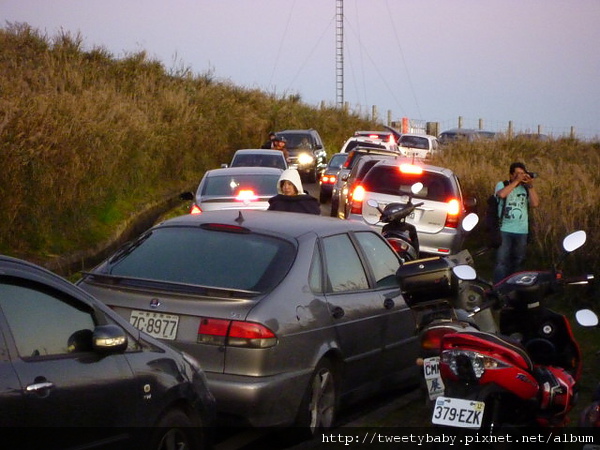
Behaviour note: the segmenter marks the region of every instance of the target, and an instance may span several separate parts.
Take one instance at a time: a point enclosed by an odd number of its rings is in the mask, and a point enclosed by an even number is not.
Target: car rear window
[[[416,136],[402,136],[399,141],[400,146],[408,147],[418,149],[425,149],[425,150],[429,149],[429,141],[427,138]]]
[[[234,156],[230,167],[272,167],[286,169],[285,161],[282,152],[281,156],[277,155],[255,154],[241,154]]]
[[[387,148],[385,144],[380,144],[380,143],[361,141],[357,140],[353,140],[349,142],[348,142],[345,149],[345,152],[348,153],[353,149],[357,147],[358,146],[362,147],[375,148],[385,149]]]
[[[424,185],[423,189],[413,197],[420,199],[425,199],[435,201],[446,202],[455,197],[453,186],[449,178],[442,174],[425,171],[420,174],[412,174],[402,173],[398,166],[374,166],[367,174],[363,181],[363,185],[366,191],[392,195],[400,195],[402,190],[403,193],[410,193],[411,186],[415,183],[420,182]]]
[[[278,284],[288,271],[295,258],[295,248],[290,242],[273,237],[249,232],[238,232],[218,231],[211,229],[181,227],[158,228],[127,247],[124,248],[112,258],[108,271],[112,275],[220,288],[246,290],[260,292],[268,291]]]
[[[241,174],[243,175],[229,175],[209,176],[202,185],[201,196],[215,196],[230,197],[237,196],[243,190],[249,190],[253,191],[255,195],[262,196],[273,196],[277,194],[277,182],[279,178],[278,174],[260,175]]]

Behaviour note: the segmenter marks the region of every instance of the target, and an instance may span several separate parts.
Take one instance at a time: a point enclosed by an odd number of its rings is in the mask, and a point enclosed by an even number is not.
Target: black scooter
[[[412,199],[423,187],[423,183],[415,183],[411,188],[411,193],[401,192],[409,197],[407,203],[394,202],[387,205],[382,209],[374,199],[368,200],[368,205],[375,208],[381,213],[379,221],[386,224],[382,229],[382,234],[398,254],[404,262],[415,260],[419,258],[419,244],[417,231],[414,225],[406,222],[406,218],[418,207],[423,205],[424,202],[413,204]]]

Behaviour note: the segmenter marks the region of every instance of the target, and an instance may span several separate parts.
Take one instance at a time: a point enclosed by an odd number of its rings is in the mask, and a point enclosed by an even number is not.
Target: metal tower
[[[336,104],[338,108],[343,108],[344,104],[344,59],[343,36],[343,0],[336,0]]]

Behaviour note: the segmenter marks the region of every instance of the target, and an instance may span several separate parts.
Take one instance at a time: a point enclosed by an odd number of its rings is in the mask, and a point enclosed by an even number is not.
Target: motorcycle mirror
[[[563,247],[565,251],[570,253],[579,248],[586,242],[586,231],[580,230],[572,233],[566,236],[563,241]]]
[[[452,271],[459,279],[464,280],[471,281],[477,279],[477,274],[475,270],[472,266],[468,265],[459,265],[454,267],[453,267]]]
[[[365,222],[366,222],[371,225],[375,225],[379,220],[379,215],[373,214],[367,214],[363,215]],[[379,208],[378,203],[376,200],[372,199],[368,199],[366,203],[370,207],[375,209],[380,213],[381,213],[381,209]]]
[[[415,183],[411,186],[411,191],[413,194],[414,195],[418,194],[423,188],[424,187],[423,183],[419,182]]]
[[[575,315],[577,321],[581,326],[588,327],[594,327],[598,325],[598,316],[591,310],[587,309],[583,309],[577,311]]]
[[[464,231],[469,231],[473,230],[478,223],[479,219],[478,215],[475,213],[471,213],[466,216],[465,217],[462,222],[461,225]]]

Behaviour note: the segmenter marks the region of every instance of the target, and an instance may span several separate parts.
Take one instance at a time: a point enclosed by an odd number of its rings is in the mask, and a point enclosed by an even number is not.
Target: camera
[[[537,178],[538,176],[539,175],[535,172],[525,172],[532,178]]]

